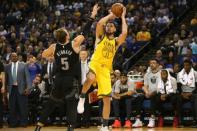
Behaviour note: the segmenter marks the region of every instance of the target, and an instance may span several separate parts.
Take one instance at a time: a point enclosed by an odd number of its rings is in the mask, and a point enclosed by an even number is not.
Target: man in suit
[[[10,45],[9,44],[6,48],[6,53],[4,53],[3,58],[3,59],[7,64],[9,62],[11,53],[12,51],[12,49]]]
[[[26,127],[28,122],[27,117],[28,119],[28,94],[32,87],[30,77],[30,75],[26,64],[18,61],[18,57],[16,53],[12,53],[11,56],[11,63],[7,65],[6,65],[5,69],[7,89],[9,94],[9,126],[12,127],[20,126],[22,127]]]
[[[52,57],[50,57],[47,61],[47,63],[43,65],[42,72],[42,77],[45,83],[45,88],[46,94],[50,94],[52,87],[53,81],[54,83],[55,69],[56,67],[54,62],[54,58]]]
[[[80,72],[79,70],[80,74],[80,93],[82,89],[82,87],[86,79],[86,76],[89,71],[88,63],[88,59],[89,55],[87,50],[86,49],[82,49],[80,52],[79,57],[80,55]],[[90,105],[88,101],[88,94],[86,94],[85,109],[86,109],[83,114],[79,116],[79,119],[82,121],[79,121],[81,127],[88,128],[89,128],[90,124]],[[89,93],[94,90],[91,88],[92,89],[87,92]]]

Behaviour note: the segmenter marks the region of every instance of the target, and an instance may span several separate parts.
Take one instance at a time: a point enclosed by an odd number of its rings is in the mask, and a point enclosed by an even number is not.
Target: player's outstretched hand
[[[123,9],[122,16],[120,17],[125,18],[126,14],[126,7],[123,7]]]
[[[99,4],[95,4],[92,11],[91,18],[94,18],[94,20],[96,16],[98,12],[98,10],[101,8],[97,5]]]
[[[126,7],[123,7],[123,9],[122,16],[120,17],[125,18],[127,11]]]
[[[115,20],[113,19],[117,18],[113,13],[111,10],[112,9],[108,10],[108,12],[110,16],[110,20]]]

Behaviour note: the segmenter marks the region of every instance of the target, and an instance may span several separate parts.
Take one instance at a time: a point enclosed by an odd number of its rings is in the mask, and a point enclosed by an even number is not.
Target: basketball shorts
[[[91,61],[89,64],[90,71],[91,70],[95,73],[96,77],[96,79],[98,86],[98,94],[97,94],[99,98],[102,98],[104,96],[110,96],[112,90],[111,83],[110,72],[110,68],[109,70],[106,66],[101,64],[97,62]]]
[[[63,100],[69,97],[73,97],[77,95],[78,92],[79,94],[79,87],[78,82],[74,77],[70,76],[66,76],[61,74],[57,74],[55,77],[54,83],[50,96],[52,98],[55,100]]]

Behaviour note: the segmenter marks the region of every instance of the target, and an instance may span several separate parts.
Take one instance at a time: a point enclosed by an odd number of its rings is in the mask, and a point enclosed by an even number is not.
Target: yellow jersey
[[[111,70],[112,69],[112,65],[113,59],[115,55],[116,49],[116,41],[114,37],[114,39],[110,39],[105,35],[101,41],[96,45],[95,50],[92,56],[91,61],[93,61],[102,65],[106,67]]]

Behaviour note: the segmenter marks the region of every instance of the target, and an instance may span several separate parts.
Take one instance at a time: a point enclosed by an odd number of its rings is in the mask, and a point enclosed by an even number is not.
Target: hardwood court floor
[[[174,128],[170,127],[156,128],[148,128],[144,127],[144,128],[127,129],[110,129],[110,131],[197,131],[197,128],[186,128],[188,127],[182,128]],[[5,127],[2,129],[0,129],[0,131],[34,131],[34,127],[20,128],[9,128]],[[65,127],[56,127],[52,126],[54,127],[45,127],[40,131],[66,131]],[[92,128],[84,129],[75,129],[75,131],[98,131],[100,130],[96,127],[90,127]]]

